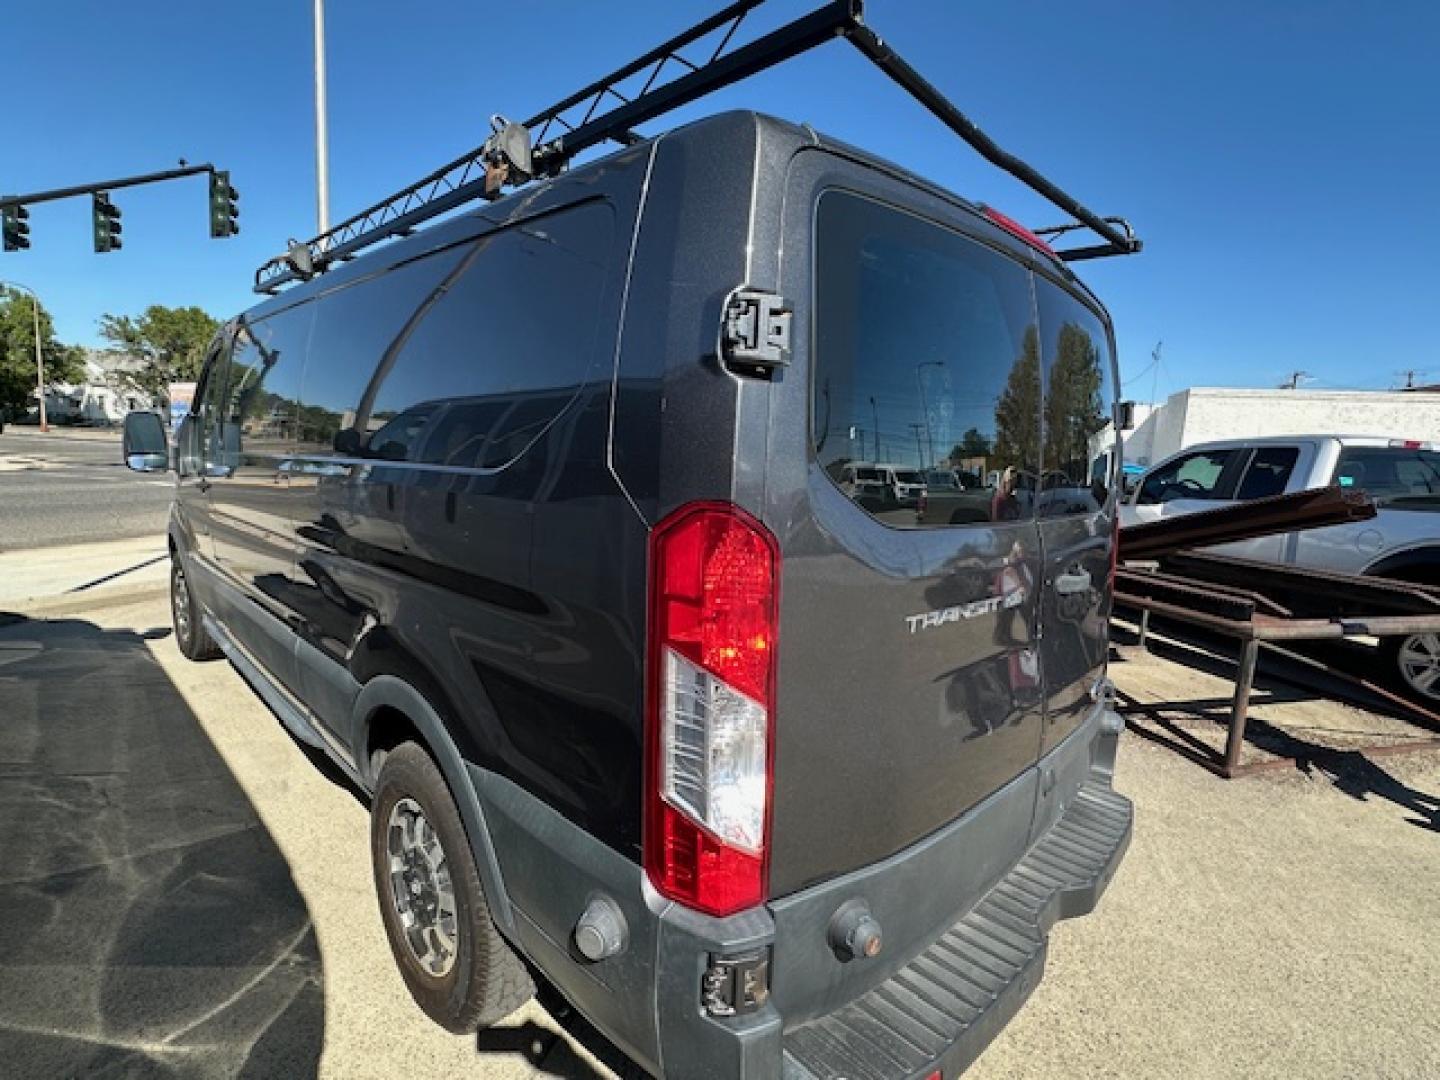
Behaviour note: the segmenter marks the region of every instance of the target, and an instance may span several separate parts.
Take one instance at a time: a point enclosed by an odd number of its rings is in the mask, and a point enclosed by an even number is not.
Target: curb
[[[70,615],[132,604],[164,596],[168,593],[169,584],[166,580],[139,585],[104,587],[80,593],[72,593],[8,601],[0,600],[0,608],[30,618],[47,618],[63,615]]]

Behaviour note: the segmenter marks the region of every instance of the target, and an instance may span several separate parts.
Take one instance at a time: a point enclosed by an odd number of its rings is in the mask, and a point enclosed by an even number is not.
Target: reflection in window
[[[1089,308],[1048,280],[1037,277],[1036,288],[1041,327],[1045,336],[1045,387],[1044,420],[1045,469],[1040,500],[1040,515],[1050,517],[1098,512],[1106,503],[1112,481],[1110,456],[1104,458],[1109,466],[1096,475],[1091,463],[1107,449],[1096,436],[1112,422],[1111,356],[1105,327]]]
[[[474,242],[323,297],[304,390],[303,439],[312,452],[469,468],[500,468],[516,458],[545,431],[591,377],[600,354],[595,347],[612,243],[613,215],[609,205],[595,201],[489,234]]]
[[[1028,518],[1033,514],[1041,420],[1039,339],[1033,322],[1029,280],[1022,266],[975,242],[915,216],[848,193],[832,191],[821,196],[817,218],[816,349],[812,420],[816,459],[842,491],[878,519],[897,527],[913,527]]]

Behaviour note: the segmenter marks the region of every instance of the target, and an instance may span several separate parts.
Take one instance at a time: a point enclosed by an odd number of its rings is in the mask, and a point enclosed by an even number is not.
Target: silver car
[[[1440,448],[1435,443],[1382,436],[1327,436],[1313,435],[1215,441],[1187,448],[1149,468],[1121,511],[1122,525],[1151,521],[1258,498],[1331,485],[1368,492],[1379,510],[1373,520],[1299,531],[1215,546],[1207,550],[1222,554],[1440,586]],[[1440,701],[1440,636],[1426,634],[1384,640],[1383,649],[1406,686],[1424,698]]]

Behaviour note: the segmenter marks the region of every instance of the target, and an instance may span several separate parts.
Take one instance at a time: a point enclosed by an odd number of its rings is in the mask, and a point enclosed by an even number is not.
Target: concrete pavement
[[[162,594],[168,587],[169,563],[167,542],[163,534],[157,536],[0,552],[0,608],[32,613],[42,608],[47,615],[83,610],[98,603],[112,603],[119,599]]]
[[[380,922],[370,870],[367,813],[353,791],[293,741],[227,663],[187,663],[174,647],[165,598],[152,598],[39,621],[0,613],[0,819],[26,824],[0,832],[0,1073],[7,1076],[136,1075],[374,1078],[451,1076],[588,1078],[609,1075],[582,1046],[569,1042],[547,1011],[533,1003],[478,1039],[453,1037],[431,1023],[411,1001],[394,966]]]

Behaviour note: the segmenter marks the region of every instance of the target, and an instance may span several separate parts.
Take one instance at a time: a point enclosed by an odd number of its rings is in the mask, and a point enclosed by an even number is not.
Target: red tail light
[[[1055,258],[1056,253],[1046,242],[1033,232],[1006,215],[990,207],[983,207],[983,214],[996,225],[1030,245]]]
[[[681,508],[656,527],[650,539],[650,617],[647,680],[647,769],[644,848],[645,869],[657,891],[678,902],[711,914],[726,915],[760,903],[766,897],[773,733],[779,554],[773,536],[753,517],[727,503],[694,503]]]

